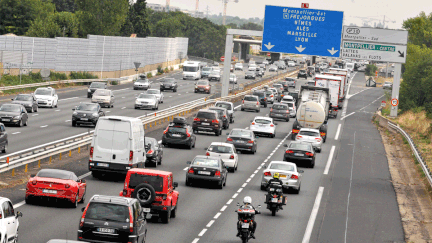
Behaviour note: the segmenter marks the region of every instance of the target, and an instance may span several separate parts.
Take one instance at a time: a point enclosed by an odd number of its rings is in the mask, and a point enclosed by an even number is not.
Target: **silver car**
[[[261,190],[266,190],[268,185],[268,181],[273,178],[274,173],[279,173],[280,179],[283,183],[283,188],[293,190],[295,194],[299,193],[301,188],[302,174],[304,171],[298,169],[295,163],[280,161],[271,161],[268,166],[263,166],[264,170],[261,182]]]
[[[274,91],[268,90],[265,91],[267,95],[267,102],[273,104],[275,100],[275,96],[273,92]]]
[[[213,68],[211,67],[204,67],[201,73],[202,77],[203,78],[208,77],[213,70]]]
[[[136,99],[135,102],[135,109],[147,109],[158,110],[158,104],[159,104],[158,100],[156,96],[152,94],[141,93]]]
[[[214,80],[219,81],[221,80],[221,76],[220,71],[216,70],[214,70],[209,74],[208,79],[209,81]]]
[[[323,140],[318,129],[302,128],[301,128],[297,136],[296,137],[296,141],[311,143],[315,150],[319,153],[321,152]]]
[[[230,74],[229,82],[232,83],[237,84],[237,78],[235,74]]]
[[[271,65],[269,68],[269,72],[277,72],[278,71],[278,67],[275,65]]]
[[[247,109],[254,110],[257,112],[261,111],[260,110],[260,105],[259,98],[258,96],[250,95],[245,95],[244,99],[242,101],[241,107],[241,111],[243,111]]]
[[[388,81],[386,81],[385,83],[384,81],[383,88],[384,89],[392,89],[392,83]]]
[[[164,101],[164,96],[163,92],[159,91],[161,90],[155,89],[150,89],[145,93],[155,95],[159,103],[163,103]]]
[[[288,87],[294,87],[295,89],[296,85],[296,80],[293,78],[285,78],[285,82],[286,80],[287,82]]]
[[[134,90],[141,89],[142,89],[146,90],[151,88],[151,83],[146,77],[145,79],[141,78],[137,80],[136,80],[133,85]]]
[[[93,103],[99,103],[101,107],[105,107],[104,106],[109,108],[114,107],[114,102],[115,98],[113,93],[111,90],[103,89],[97,89],[93,94],[91,101]]]

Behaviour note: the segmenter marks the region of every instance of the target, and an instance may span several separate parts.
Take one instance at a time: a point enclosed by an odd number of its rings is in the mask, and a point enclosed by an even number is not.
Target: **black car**
[[[24,106],[27,111],[31,113],[39,111],[38,110],[38,106],[37,101],[34,95],[32,94],[20,94],[13,98],[11,103],[14,104],[20,104]]]
[[[0,123],[0,150],[3,154],[7,152],[8,142],[8,137],[7,132],[3,123]]]
[[[196,137],[193,133],[193,131],[192,127],[188,124],[187,123],[185,118],[183,117],[175,117],[172,123],[170,123],[164,132],[162,138],[162,145],[166,146],[167,147],[173,145],[184,145],[191,149],[196,146],[195,145],[196,141]]]
[[[174,92],[177,92],[178,85],[175,79],[173,78],[164,78],[160,83],[160,91],[171,90]]]
[[[89,201],[88,205],[84,208],[82,208],[83,213],[79,223],[78,236],[78,241],[97,242],[123,242],[140,243],[145,242],[147,230],[147,222],[145,218],[143,210],[139,202],[136,198],[131,198],[115,196],[94,195]]]
[[[217,111],[211,110],[201,109],[203,110],[199,110],[195,118],[194,119],[192,126],[194,133],[198,133],[200,131],[210,132],[215,133],[216,137],[222,134],[223,121],[219,119],[219,115],[218,115]]]
[[[299,91],[290,91],[286,94],[291,96],[293,97],[295,104],[296,102],[296,107],[300,106],[299,105]]]
[[[155,167],[157,167],[157,165],[161,165],[162,161],[163,154],[163,150],[162,146],[159,145],[158,141],[154,138],[149,137],[145,137],[145,145],[146,157],[146,161],[145,163],[146,167],[151,164]]]
[[[209,110],[213,110],[218,112],[219,116],[219,117],[223,122],[223,129],[228,129],[229,127],[229,122],[230,124],[228,117],[227,110],[225,108],[219,107],[210,107]]]
[[[259,91],[254,91],[252,95],[260,97],[259,98],[260,104],[264,106],[265,109],[267,106],[268,101],[267,100],[267,93],[266,95],[265,91],[261,90]]]
[[[307,70],[299,70],[297,77],[298,79],[302,77],[306,79],[307,79],[308,75],[306,71]]]
[[[218,188],[223,189],[224,185],[225,187],[228,173],[227,167],[223,164],[225,163],[219,158],[199,155],[194,158],[193,162],[189,161],[186,163],[190,165],[186,173],[186,186],[191,186],[193,182],[198,181],[202,181],[213,182],[217,183]]]
[[[312,145],[309,143],[294,141],[292,141],[289,145],[285,144],[283,145],[287,148],[284,154],[283,160],[288,162],[292,162],[297,164],[300,163],[306,163],[308,167],[313,168],[315,164],[315,152]]]
[[[278,119],[282,119],[288,122],[290,119],[290,115],[289,108],[287,104],[280,103],[276,103],[274,104],[273,104],[269,114],[270,119],[271,118]]]
[[[98,120],[100,116],[105,116],[105,113],[101,110],[101,106],[99,104],[95,103],[85,103],[83,102],[79,105],[72,109],[72,111],[74,111],[72,115],[72,126],[75,127],[78,125],[87,125],[96,126]]]
[[[98,89],[107,89],[107,83],[101,82],[92,82],[88,89],[87,96],[87,98],[92,98],[93,93]]]
[[[226,143],[230,143],[233,144],[237,151],[249,151],[255,154],[257,150],[257,138],[258,138],[252,131],[244,129],[234,129],[229,133],[227,133],[228,137],[227,138]]]
[[[26,110],[23,105],[17,104],[4,104],[0,106],[0,122],[7,124],[20,126],[27,126],[28,122],[28,115]]]

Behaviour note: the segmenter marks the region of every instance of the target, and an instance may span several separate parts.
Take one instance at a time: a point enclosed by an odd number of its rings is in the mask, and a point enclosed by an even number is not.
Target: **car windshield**
[[[51,178],[62,179],[67,180],[72,179],[71,172],[59,170],[42,170],[38,172],[36,176],[38,177]]]
[[[291,171],[293,172],[295,168],[293,165],[282,163],[284,164],[280,163],[271,163],[271,166],[270,164],[269,169],[282,170],[287,171]]]
[[[109,90],[96,90],[94,94],[94,96],[109,96],[110,94]]]
[[[20,110],[20,106],[16,105],[13,105],[5,104],[0,107],[0,111],[7,112],[20,112],[21,108]]]
[[[272,86],[278,88],[282,87],[282,84],[275,84]]]
[[[105,88],[105,84],[103,83],[99,83],[93,82],[92,84],[91,82],[90,88]]]
[[[273,93],[273,92],[269,90],[269,91],[264,92],[268,95],[272,95]]]
[[[312,150],[311,147],[311,145],[310,144],[296,143],[291,143],[289,146],[289,148],[293,149],[306,150],[310,150],[308,151]]]
[[[233,153],[233,152],[232,148],[228,146],[218,145],[211,145],[208,149],[209,152],[220,153]]]
[[[138,83],[148,83],[148,80],[146,79],[139,79],[135,81]]]
[[[266,124],[271,124],[271,120],[263,119],[255,119],[254,121],[255,123]]]
[[[196,117],[206,119],[214,119],[216,118],[214,113],[210,112],[205,112],[199,111]]]
[[[272,106],[272,109],[281,110],[288,110],[288,106],[286,105],[282,105],[276,104]]]
[[[205,67],[204,66],[203,71],[212,71],[212,68],[210,67]]]
[[[298,71],[301,73],[305,73],[307,71],[303,70]]]
[[[80,104],[76,109],[76,110],[85,111],[97,111],[98,109],[98,105],[96,104]]]
[[[16,96],[15,100],[22,101],[30,101],[32,100],[32,96],[28,95],[20,95]]]
[[[312,131],[308,131],[302,130],[299,132],[299,135],[303,135],[308,136],[318,137],[320,136],[319,132]]]
[[[199,81],[198,80],[197,85],[207,85],[209,84],[205,81]]]
[[[257,97],[251,96],[245,96],[244,99],[246,101],[257,101]]]
[[[146,94],[141,94],[136,98],[149,99],[154,99],[155,96],[154,95]]]
[[[221,107],[227,109],[227,110],[231,110],[231,104],[222,103],[218,103],[214,106],[219,107]]]
[[[161,82],[166,83],[173,83],[176,81],[173,79],[165,79]]]
[[[384,83],[388,85],[392,83],[387,81]]]
[[[248,137],[252,137],[251,134],[251,132],[250,131],[238,130],[232,130],[229,136],[233,136]]]
[[[199,68],[200,67],[194,66],[183,66],[183,71],[188,72],[197,72]]]
[[[35,95],[51,95],[51,90],[49,89],[38,89],[35,91]]]
[[[235,78],[237,76],[234,74],[230,74],[230,78]]]
[[[115,204],[101,203],[97,202],[93,202],[88,206],[85,217],[87,219],[106,221],[124,222],[128,223],[130,219],[129,218],[129,208],[126,206]]]
[[[219,167],[219,163],[218,159],[207,158],[203,158],[199,157],[200,158],[195,158],[193,162],[192,161],[192,165],[204,166],[209,167]]]
[[[213,110],[217,112],[219,115],[223,115],[224,114],[223,110],[215,108],[209,108],[209,110]]]
[[[148,90],[147,93],[150,94],[160,94],[160,91],[158,90]]]

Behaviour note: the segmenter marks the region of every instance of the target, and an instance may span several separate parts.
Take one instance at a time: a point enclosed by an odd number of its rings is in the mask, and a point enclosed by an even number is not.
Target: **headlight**
[[[92,116],[97,117],[99,116],[98,113],[93,113]]]
[[[135,102],[135,104],[139,104],[140,103],[137,99]]]
[[[15,116],[12,118],[16,119],[20,119],[20,118],[19,114],[18,116]]]
[[[89,90],[88,88],[88,92],[91,92],[90,88]]]
[[[198,88],[196,85],[195,88]]]
[[[73,115],[77,115],[78,114],[75,110],[75,112],[73,112]]]

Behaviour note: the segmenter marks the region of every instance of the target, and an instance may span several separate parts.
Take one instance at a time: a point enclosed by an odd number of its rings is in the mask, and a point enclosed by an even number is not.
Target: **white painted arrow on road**
[[[300,47],[294,47],[301,53],[305,48],[306,50],[306,47],[302,47],[302,45],[298,46]]]
[[[268,44],[264,44],[264,47],[265,45],[268,50],[269,50],[273,47],[275,46],[270,44],[272,43],[269,42]]]
[[[331,53],[329,54],[334,55],[337,51],[338,53],[338,50],[334,50],[334,47],[332,47],[332,50],[326,49]]]

